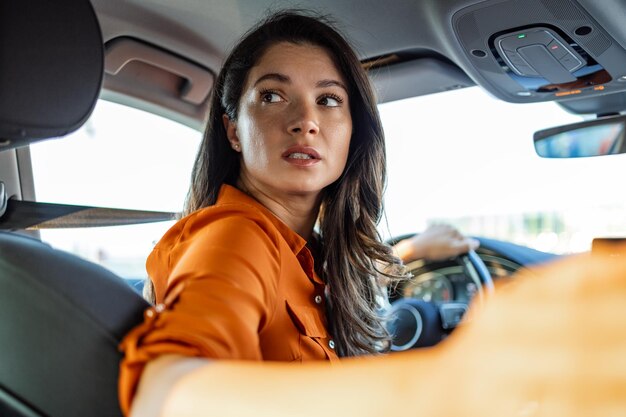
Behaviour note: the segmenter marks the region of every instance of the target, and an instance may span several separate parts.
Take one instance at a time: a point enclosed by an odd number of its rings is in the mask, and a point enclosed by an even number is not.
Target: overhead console
[[[562,84],[576,81],[577,77],[573,73],[582,67],[586,66],[587,62],[573,47],[554,31],[548,28],[539,27],[514,33],[507,33],[495,39],[495,44],[497,51],[507,64],[508,68],[518,75],[524,77],[542,78],[554,84]]]
[[[533,102],[608,94],[626,90],[626,51],[604,31],[582,7],[572,0],[490,0],[460,10],[452,16],[455,33],[472,67],[471,71],[481,84],[495,95],[505,100],[513,102]]]

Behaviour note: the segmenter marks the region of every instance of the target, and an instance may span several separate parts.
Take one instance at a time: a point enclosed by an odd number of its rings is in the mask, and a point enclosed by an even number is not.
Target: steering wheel
[[[387,326],[392,338],[391,351],[401,351],[414,348],[433,346],[443,339],[462,322],[468,308],[468,303],[455,301],[445,302],[426,301],[408,297],[404,297],[393,301],[390,308],[390,320]],[[478,284],[476,295],[481,303],[486,293],[493,292],[494,286],[491,274],[482,260],[472,249],[466,254],[456,257],[454,261],[462,266],[465,275],[470,277],[472,281]]]

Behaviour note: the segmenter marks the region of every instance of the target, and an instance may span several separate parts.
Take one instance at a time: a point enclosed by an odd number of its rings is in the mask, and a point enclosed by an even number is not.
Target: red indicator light
[[[559,46],[558,45],[554,45],[550,48],[553,50],[555,50],[559,48]]]

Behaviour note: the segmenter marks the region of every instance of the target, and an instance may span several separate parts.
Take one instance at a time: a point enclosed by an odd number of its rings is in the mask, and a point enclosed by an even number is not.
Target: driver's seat
[[[114,417],[122,415],[117,401],[117,380],[120,355],[117,345],[125,333],[140,321],[147,303],[121,279],[101,267],[54,249],[33,238],[0,231],[0,415],[4,417]],[[99,26],[93,9],[88,0],[67,0],[59,2],[29,0],[2,2],[0,9],[0,60],[3,64],[0,79],[0,145],[7,152],[36,140],[64,135],[78,128],[91,113],[100,90],[103,67],[103,45]]]

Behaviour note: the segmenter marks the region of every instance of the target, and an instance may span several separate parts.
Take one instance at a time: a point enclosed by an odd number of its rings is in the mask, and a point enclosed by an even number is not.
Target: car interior
[[[553,101],[572,114],[587,115],[588,121],[535,134],[536,150],[545,157],[564,158],[625,153],[623,116],[626,106],[626,5],[620,0],[397,0],[385,4],[350,0],[291,1],[161,0],[64,0],[60,2],[4,2],[0,8],[0,261],[0,415],[10,417],[121,416],[117,396],[118,364],[122,356],[117,347],[124,334],[140,321],[148,304],[137,289],[139,279],[130,284],[106,268],[40,241],[39,230],[161,222],[177,218],[175,212],[50,203],[36,198],[30,145],[45,140],[59,141],[85,124],[99,99],[137,108],[201,131],[215,77],[230,45],[269,10],[298,7],[330,14],[357,47],[364,67],[369,72],[381,103],[478,86],[497,99],[518,105]],[[391,295],[397,314],[395,351],[432,345],[443,339],[460,321],[476,291],[491,290],[493,280],[526,267],[556,259],[557,255],[483,237],[478,257],[475,253],[433,266],[419,260],[408,267],[425,282],[443,271],[472,280],[465,290],[465,299],[435,307],[433,303],[412,301],[410,295],[426,289],[410,285]],[[599,136],[589,147],[566,153],[561,145],[583,129],[585,136]],[[467,285],[462,277],[447,286]]]

